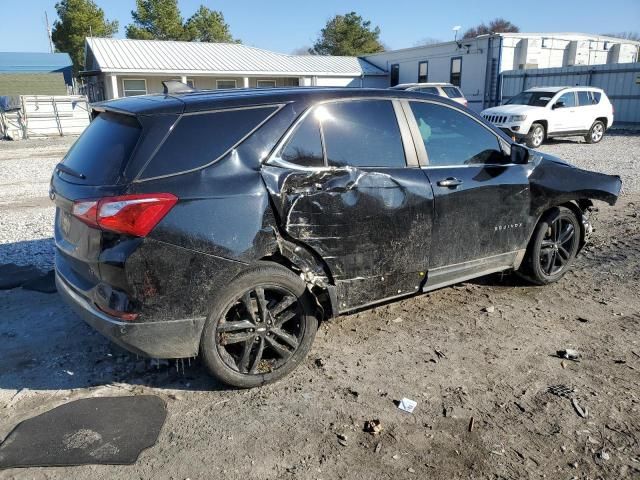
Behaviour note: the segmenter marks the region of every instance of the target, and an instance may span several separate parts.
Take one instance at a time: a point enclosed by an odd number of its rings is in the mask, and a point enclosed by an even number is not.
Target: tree
[[[442,43],[442,40],[436,38],[430,37],[426,37],[422,39],[421,39],[414,43],[414,47],[425,46],[432,45],[440,43]]]
[[[309,55],[311,50],[312,50],[311,47],[307,46],[304,46],[293,49],[291,52],[292,55]]]
[[[379,27],[371,28],[371,22],[362,20],[364,19],[353,11],[344,15],[337,15],[328,21],[326,25],[321,31],[320,36],[309,51],[310,54],[329,55],[354,56],[383,51],[385,47],[379,42],[380,31]]]
[[[185,39],[190,41],[213,42],[240,43],[240,40],[234,39],[231,33],[229,25],[226,23],[222,12],[213,10],[201,5],[194,15],[189,18],[185,24],[184,28],[185,32]]]
[[[133,23],[126,26],[126,37],[132,39],[181,40],[185,38],[185,31],[182,18],[177,4],[177,0],[136,0],[136,10],[132,11]]]
[[[118,22],[105,19],[104,11],[91,0],[62,0],[55,5],[58,18],[54,23],[52,31],[52,39],[57,51],[69,53],[72,61],[75,74],[84,68],[84,44],[86,36],[103,37],[112,37],[118,30]]]
[[[640,41],[640,33],[638,32],[629,31],[629,32],[608,33],[604,34],[603,35],[617,38],[625,40]]]
[[[466,30],[463,36],[464,39],[473,38],[485,34],[496,33],[519,32],[521,29],[509,21],[502,18],[496,18],[487,25],[483,22],[475,27]]]

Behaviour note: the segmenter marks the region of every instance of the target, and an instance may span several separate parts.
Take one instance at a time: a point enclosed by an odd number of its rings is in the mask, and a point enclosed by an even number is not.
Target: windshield
[[[522,92],[509,100],[506,104],[521,105],[525,105],[541,107],[545,107],[554,95],[554,93],[550,92],[540,92],[542,91],[530,92],[526,91]]]

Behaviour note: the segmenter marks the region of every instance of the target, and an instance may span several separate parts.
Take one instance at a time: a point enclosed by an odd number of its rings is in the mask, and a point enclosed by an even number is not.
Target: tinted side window
[[[439,95],[439,92],[437,88],[435,87],[421,87],[417,89],[419,92],[432,94],[437,95]]]
[[[443,90],[449,98],[458,98],[463,97],[462,93],[461,92],[458,88],[454,87],[449,87],[445,86],[441,88],[443,89]]]
[[[321,120],[324,136],[326,153],[329,165],[338,166],[373,167],[404,167],[406,164],[403,145],[399,128],[392,103],[385,100],[364,100],[360,101],[346,101],[317,107],[318,114]]]
[[[499,142],[496,136],[478,122],[466,115],[454,109],[435,104],[418,102],[410,102],[411,107],[427,152],[430,165],[439,166],[464,165],[488,163],[505,163],[505,157],[501,150]]]
[[[556,103],[561,102],[565,105],[562,106],[565,108],[574,107],[576,106],[575,93],[573,92],[567,92],[560,96],[556,102]]]
[[[600,92],[595,91],[591,92],[593,100],[593,104],[597,104],[600,102],[601,96],[601,92]]]
[[[318,121],[312,111],[297,127],[281,151],[280,158],[288,162],[307,167],[316,167],[324,165],[324,158]]]
[[[578,102],[580,106],[583,106],[592,105],[593,103],[591,96],[589,91],[578,91]]]
[[[142,174],[141,178],[150,178],[182,172],[202,167],[217,159],[276,111],[277,107],[261,107],[245,109],[222,111],[198,114],[185,114],[179,119],[172,132]]]

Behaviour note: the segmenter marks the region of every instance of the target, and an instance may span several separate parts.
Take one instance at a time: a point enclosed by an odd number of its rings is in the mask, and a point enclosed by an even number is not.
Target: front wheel
[[[599,143],[602,139],[604,135],[605,129],[603,122],[598,120],[594,122],[588,133],[585,137],[585,141],[590,144]]]
[[[238,275],[214,300],[214,305],[204,327],[201,342],[201,352],[203,360],[210,373],[219,380],[229,385],[242,388],[250,388],[273,382],[287,375],[299,365],[308,353],[315,337],[318,321],[315,315],[314,304],[303,280],[288,269],[276,264],[261,263]]]
[[[569,269],[578,251],[580,239],[580,227],[578,219],[573,211],[565,207],[558,207],[544,216],[537,225],[526,253],[523,263],[518,272],[524,278],[537,285],[545,285],[558,281]]]
[[[531,126],[529,131],[525,138],[527,146],[531,148],[536,148],[540,146],[543,142],[545,138],[545,129],[543,125],[539,123],[533,123]]]

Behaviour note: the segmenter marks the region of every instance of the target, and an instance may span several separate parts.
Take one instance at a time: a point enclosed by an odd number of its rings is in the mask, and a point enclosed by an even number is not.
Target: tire
[[[526,145],[531,148],[537,148],[542,145],[543,142],[546,137],[546,133],[544,125],[537,123],[533,123],[530,128],[525,138]]]
[[[604,124],[601,120],[596,120],[591,127],[588,133],[584,138],[587,143],[592,144],[599,143],[602,139],[604,135],[606,129]]]
[[[557,207],[545,214],[536,227],[533,234],[522,264],[517,273],[530,282],[537,285],[547,285],[555,282],[564,276],[569,269],[579,249],[581,231],[579,221],[574,212],[566,207]]]
[[[201,356],[210,374],[225,384],[241,388],[250,388],[277,381],[291,372],[302,362],[311,348],[317,330],[318,320],[315,315],[315,304],[302,279],[286,268],[275,263],[261,262],[241,273],[213,299],[212,307],[204,327],[200,345]]]

